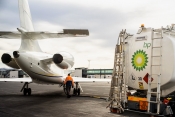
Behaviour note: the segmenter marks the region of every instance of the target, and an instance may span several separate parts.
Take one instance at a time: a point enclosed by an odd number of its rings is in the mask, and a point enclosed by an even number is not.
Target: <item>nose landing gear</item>
[[[78,95],[79,96],[80,95],[80,88],[81,88],[80,84],[78,82],[75,83],[76,87],[74,88],[73,93],[74,95]],[[82,91],[82,92],[84,92]],[[82,89],[81,89],[82,90]]]
[[[79,97],[80,93],[80,88],[76,89],[77,88],[74,88],[73,93],[74,95],[78,95]]]
[[[28,94],[30,96],[32,92],[31,88],[28,88],[28,84],[30,83],[26,82],[25,82],[21,90],[21,93],[23,90],[23,95],[26,96]],[[26,88],[25,89],[25,87],[26,87]]]

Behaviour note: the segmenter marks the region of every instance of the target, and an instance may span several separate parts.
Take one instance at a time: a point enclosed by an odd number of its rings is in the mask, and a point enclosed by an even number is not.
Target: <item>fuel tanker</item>
[[[110,104],[106,107],[110,107],[111,112],[123,113],[124,110],[147,114],[151,115],[151,117],[158,116],[175,117],[175,56],[175,28],[173,23],[171,26],[163,27],[156,29],[150,27],[146,27],[143,25],[139,28],[136,34],[132,35],[126,32],[126,30],[122,30],[119,34],[119,36],[115,51],[114,63],[114,67],[113,72],[111,83],[111,87],[109,95],[109,100],[111,100]],[[135,93],[132,93],[134,89]]]
[[[144,90],[148,90],[149,85],[148,84],[148,76],[151,75],[151,82],[152,84],[150,88],[153,89],[157,88],[157,85],[159,78],[160,80],[159,84],[161,88],[161,96],[165,96],[169,94],[174,91],[175,91],[175,31],[173,26],[165,28],[157,29],[143,27],[138,30],[137,34],[136,34],[132,36],[128,36],[125,40],[125,59],[126,65],[125,63],[126,71],[126,81],[128,86],[133,88],[134,89]]]

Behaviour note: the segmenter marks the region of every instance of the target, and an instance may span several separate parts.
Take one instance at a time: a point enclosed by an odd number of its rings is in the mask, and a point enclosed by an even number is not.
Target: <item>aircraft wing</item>
[[[75,83],[76,82],[81,82],[79,83],[84,82],[111,82],[111,79],[106,79],[92,78],[84,78],[76,77],[72,77]]]
[[[26,33],[30,38],[35,39],[43,39],[52,38],[56,38],[71,37],[76,37],[87,36],[89,35],[89,31],[85,29],[63,29],[63,32],[59,33],[61,32],[26,32]]]
[[[22,38],[21,37],[21,33],[16,31],[17,32],[4,31],[0,31],[0,38],[14,39]]]
[[[0,78],[0,82],[4,82],[2,81],[7,82],[30,82],[28,83],[32,82],[32,80],[29,76],[29,78]]]
[[[24,32],[24,36],[26,33],[25,39],[40,39],[55,38],[71,37],[78,37],[87,36],[89,35],[89,31],[86,29],[63,29],[63,32],[54,32],[40,31],[28,32]],[[21,38],[21,34],[20,32],[0,31],[0,38],[16,39],[17,39]]]

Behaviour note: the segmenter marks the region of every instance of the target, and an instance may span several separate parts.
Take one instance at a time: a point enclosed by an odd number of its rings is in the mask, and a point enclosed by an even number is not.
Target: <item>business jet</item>
[[[58,84],[63,85],[63,83],[67,75],[64,71],[72,68],[74,64],[74,58],[70,53],[66,52],[60,52],[53,55],[42,52],[37,40],[40,39],[56,38],[69,37],[89,36],[89,31],[86,29],[64,29],[62,30],[64,31],[55,33],[55,32],[38,31],[34,31],[32,20],[29,7],[28,2],[27,0],[19,0],[18,3],[19,7],[20,21],[20,26],[15,32],[9,31],[0,31],[0,38],[15,39],[20,39],[21,37],[21,45],[19,49],[8,53],[4,53],[1,58],[2,62],[7,65],[13,68],[20,69],[21,69],[27,73],[30,77],[28,78],[1,78],[0,81],[5,81],[5,82],[9,81],[14,82],[24,82],[24,84],[21,90],[25,96],[26,95],[31,95],[32,91],[29,87],[30,82],[31,83],[46,84]],[[73,77],[75,85],[75,87],[73,91],[75,95],[80,95],[80,89],[82,92],[82,89],[80,85],[81,82],[108,82],[111,80],[109,79],[95,79],[83,78]]]

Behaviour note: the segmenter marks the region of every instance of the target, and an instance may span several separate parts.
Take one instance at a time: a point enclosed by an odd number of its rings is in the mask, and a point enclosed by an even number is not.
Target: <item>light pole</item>
[[[89,62],[88,69],[90,69],[90,60],[87,61]]]

